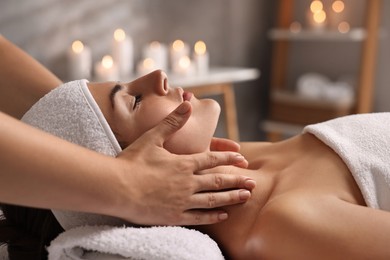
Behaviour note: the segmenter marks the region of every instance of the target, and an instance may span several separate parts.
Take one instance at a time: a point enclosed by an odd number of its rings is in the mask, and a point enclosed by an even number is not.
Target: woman
[[[198,208],[208,209],[211,195],[199,193],[210,189],[208,182],[218,178],[224,180],[224,185],[221,189],[232,188],[231,193],[212,191],[212,197],[222,204],[228,205],[242,202],[238,192],[245,187],[245,176],[236,177],[227,174],[193,175],[197,171],[217,164],[236,163],[243,160],[237,153],[227,152],[215,152],[178,157],[160,148],[165,139],[184,125],[191,113],[191,106],[187,103],[181,105],[155,128],[145,135],[130,149],[123,152],[115,159],[85,149],[27,126],[17,120],[36,102],[43,96],[61,83],[59,79],[30,56],[0,35],[0,181],[0,202],[42,208],[58,208],[91,212],[115,216],[132,221],[142,222],[146,215],[139,216],[137,211],[143,205],[148,215],[148,224],[155,222],[168,224],[178,221],[174,224],[214,223],[226,219],[227,213],[217,210],[199,212]],[[187,181],[195,188],[192,192],[182,193],[174,199],[166,191],[168,183],[159,181],[162,175],[167,179]],[[214,139],[212,145],[214,149],[238,151],[238,145],[230,141]],[[140,195],[147,189],[154,189],[156,197],[141,195],[143,201],[137,202],[129,195],[134,192]],[[139,179],[148,178],[149,182],[136,183],[129,179],[129,173],[139,176]],[[153,154],[156,156],[135,162],[135,152],[145,155]],[[163,162],[168,167],[162,168],[154,166]],[[170,212],[166,219],[159,214],[162,212]],[[137,210],[132,206],[138,205]]]
[[[329,126],[329,122],[322,125],[309,127],[304,134],[300,135],[279,143],[248,143],[242,145],[242,151],[249,163],[248,169],[224,165],[233,174],[245,174],[260,184],[253,189],[251,199],[244,204],[222,208],[229,213],[229,220],[210,226],[199,226],[198,229],[215,239],[227,257],[234,259],[357,259],[388,259],[390,254],[387,244],[390,237],[390,216],[388,212],[367,207],[367,198],[363,196],[363,188],[359,188],[349,169],[339,155],[318,139],[318,128]],[[188,120],[192,128],[184,128],[165,143],[165,147],[173,152],[182,153],[200,152],[207,150],[215,127],[219,112],[219,106],[212,100],[199,100],[180,89],[170,89],[164,74],[158,71],[132,83],[122,84],[113,83],[97,84],[89,84],[89,89],[122,146],[132,143],[138,136],[152,127],[167,113],[179,103],[190,102],[194,110],[192,117]],[[388,135],[378,124],[378,132],[385,133],[383,138],[388,139]],[[377,136],[372,132],[373,143],[379,144]],[[371,116],[365,116],[362,121],[367,121]],[[341,123],[348,120],[341,118]],[[359,126],[365,126],[360,121]],[[387,113],[384,118],[389,117]]]
[[[253,189],[251,199],[245,204],[223,207],[230,215],[227,221],[208,226],[198,226],[199,230],[211,236],[223,250],[226,256],[235,259],[390,259],[390,251],[388,244],[390,237],[390,213],[385,210],[390,210],[390,181],[385,180],[390,163],[385,161],[383,170],[378,158],[370,159],[376,156],[368,151],[383,151],[378,154],[387,157],[390,153],[386,143],[390,138],[386,122],[390,123],[390,113],[373,115],[364,115],[335,120],[327,123],[307,127],[304,133],[280,143],[247,143],[241,145],[241,152],[249,162],[248,169],[226,166],[232,173],[249,176],[259,185]],[[170,89],[164,76],[163,80],[148,84],[140,84],[141,89],[131,83],[120,85],[110,83],[103,85],[90,84],[91,91],[120,143],[125,147],[130,144],[141,134],[152,126],[179,103],[185,101],[191,102],[195,112],[185,128],[174,135],[166,144],[167,149],[176,153],[188,153],[201,152],[207,149],[219,115],[219,108],[216,102],[209,100],[200,100],[180,89]],[[357,176],[362,173],[367,175],[373,173],[379,184],[371,189],[380,189],[373,200],[365,187],[366,176]],[[341,141],[336,138],[344,138],[337,131],[347,136],[356,136],[355,139]],[[363,134],[370,142],[365,142],[358,128],[363,128]],[[358,159],[349,161],[353,153],[358,153]],[[326,135],[326,131],[332,131],[330,137]],[[110,107],[110,96],[114,104]],[[383,210],[368,208],[372,206]],[[349,132],[350,128],[357,133]],[[365,168],[360,171],[357,167]]]

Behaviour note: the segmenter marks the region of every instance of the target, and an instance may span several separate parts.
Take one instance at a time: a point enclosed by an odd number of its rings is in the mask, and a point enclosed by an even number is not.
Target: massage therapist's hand
[[[213,151],[228,151],[239,152],[240,150],[240,145],[236,142],[233,141],[229,139],[219,138],[212,138],[210,146],[210,150]],[[243,160],[243,161],[235,165],[236,166],[243,168],[247,168],[248,166],[248,162],[247,160]]]
[[[226,212],[213,208],[245,202],[250,196],[250,191],[253,187],[253,181],[244,176],[217,173],[209,174],[193,174],[199,171],[221,165],[233,165],[242,163],[245,159],[239,154],[235,152],[208,152],[191,155],[177,155],[169,153],[163,146],[165,141],[185,124],[191,113],[191,106],[190,102],[184,102],[157,126],[147,132],[121,153],[118,157],[124,164],[124,169],[128,169],[127,162],[134,167],[131,172],[126,172],[124,181],[127,188],[129,201],[132,201],[131,205],[123,205],[123,218],[137,224],[156,225],[188,225],[211,224],[225,220],[228,216]]]

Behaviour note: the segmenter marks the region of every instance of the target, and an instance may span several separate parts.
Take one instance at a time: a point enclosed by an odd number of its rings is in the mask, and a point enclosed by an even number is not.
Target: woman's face
[[[133,81],[129,83],[120,84],[115,82],[101,83],[89,83],[88,86],[92,94],[102,111],[122,147],[126,147],[148,130],[155,126],[184,101],[187,100],[192,104],[192,112],[191,116],[185,125],[168,140],[163,144],[170,152],[178,154],[184,154],[201,152],[208,149],[217,124],[220,111],[220,107],[216,101],[209,99],[197,99],[190,93],[186,92],[181,88],[170,88],[168,82],[167,76],[164,72],[157,70]]]

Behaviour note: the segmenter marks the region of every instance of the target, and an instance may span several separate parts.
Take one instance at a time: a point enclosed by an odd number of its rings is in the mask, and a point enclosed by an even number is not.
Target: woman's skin
[[[31,106],[52,89],[61,84],[59,79],[30,56],[0,35],[0,196],[0,202],[33,207],[83,211],[114,216],[139,224],[192,225],[201,223],[209,224],[225,220],[229,216],[221,209],[211,209],[213,205],[230,205],[246,201],[250,196],[249,190],[253,187],[253,181],[243,176],[237,176],[216,172],[212,174],[202,175],[196,172],[218,165],[244,163],[244,159],[237,153],[238,145],[223,139],[213,139],[211,145],[215,150],[233,150],[237,152],[210,152],[191,155],[175,155],[162,148],[165,141],[184,125],[191,114],[192,108],[190,102],[183,102],[168,116],[115,158],[108,157],[75,145],[26,125],[18,120]]]
[[[248,169],[229,166],[223,166],[203,172],[211,172],[223,168],[225,172],[248,176],[258,183],[252,191],[252,196],[247,203],[233,206],[221,207],[229,213],[229,220],[213,225],[196,227],[201,231],[210,235],[218,244],[228,258],[235,259],[390,259],[390,250],[388,246],[390,239],[390,213],[366,207],[361,193],[350,172],[342,160],[335,152],[312,135],[306,133],[278,143],[242,143],[241,152],[249,162]],[[114,97],[120,110],[109,105],[109,91],[116,83],[89,84],[90,89],[110,124],[115,130],[118,139],[125,144],[131,143],[133,134],[138,135],[152,126],[142,122],[156,115],[156,122],[169,111],[168,107],[174,107],[173,103],[183,101],[175,98],[182,89],[170,89],[166,83],[166,75],[155,71],[157,75],[145,77],[134,83],[121,84],[124,88]],[[206,121],[213,127],[220,110],[214,108],[215,104],[208,104],[211,109],[201,110],[208,105],[185,92],[182,97],[192,104],[194,109],[192,122],[198,125],[193,134],[189,128],[178,134],[166,145],[178,152],[202,152],[196,149],[207,149],[207,145],[197,145],[210,140],[213,129],[207,127]],[[131,102],[137,98],[141,102],[135,106],[126,106],[127,102]],[[196,134],[203,134],[194,139]]]

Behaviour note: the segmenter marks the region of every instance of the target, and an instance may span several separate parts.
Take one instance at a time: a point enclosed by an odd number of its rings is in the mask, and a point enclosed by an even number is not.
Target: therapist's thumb
[[[152,138],[157,138],[157,142],[161,145],[173,134],[183,127],[191,115],[192,109],[191,102],[185,101],[181,104],[163,120],[155,127],[152,130]]]

